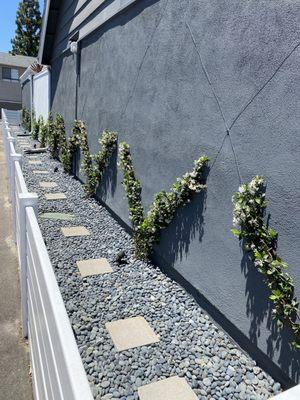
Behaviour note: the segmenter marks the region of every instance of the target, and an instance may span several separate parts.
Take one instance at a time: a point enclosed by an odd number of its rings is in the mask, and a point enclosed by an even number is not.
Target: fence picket
[[[35,400],[89,400],[93,399],[87,378],[69,320],[38,223],[35,211],[38,199],[37,194],[28,192],[21,168],[22,156],[15,151],[15,138],[11,136],[10,123],[17,124],[19,120],[19,116],[11,112],[7,114],[2,108],[2,122],[6,160],[8,171],[10,196],[13,212],[13,231],[18,253],[20,268],[23,336],[29,339],[34,395]]]

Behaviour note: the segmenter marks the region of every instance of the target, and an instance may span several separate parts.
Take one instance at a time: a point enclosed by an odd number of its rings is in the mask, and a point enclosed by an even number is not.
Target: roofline
[[[29,66],[20,77],[19,79],[20,79],[21,84],[24,83],[27,78],[31,75],[33,71],[29,68],[31,67]]]
[[[43,57],[45,41],[47,28],[48,22],[49,12],[51,0],[46,0],[46,1],[43,18],[42,23],[42,29],[40,39],[39,49],[38,56],[38,62],[41,64],[43,64]]]
[[[0,52],[0,65],[2,65],[10,67],[20,68],[25,69],[37,59],[34,57],[22,55],[13,55],[9,53],[4,52]]]
[[[48,64],[58,56],[53,56],[52,52],[55,45],[55,33],[51,33],[57,27],[57,23],[53,21],[52,13],[58,13],[60,8],[60,4],[55,4],[60,0],[46,0],[43,18],[41,36],[38,57],[38,62],[41,64]],[[67,34],[65,38],[71,39],[75,32],[78,36],[77,41],[80,41],[111,19],[123,11],[137,2],[139,0],[114,0],[108,4],[105,8],[98,13],[90,20],[87,23],[76,26]],[[96,9],[107,0],[95,1]],[[61,49],[59,55],[69,50],[69,41],[67,45],[64,49]],[[94,13],[95,9],[94,8],[86,15],[86,19]],[[90,4],[94,3],[93,2],[84,2],[80,8],[84,7],[86,3]],[[48,39],[51,42],[48,44]],[[50,32],[46,32],[50,30]]]
[[[51,67],[46,65],[44,65],[42,70],[39,72],[38,73],[33,71],[31,68],[31,66],[28,67],[23,74],[19,78],[22,85],[30,76],[39,75],[40,75],[44,74],[51,69]]]

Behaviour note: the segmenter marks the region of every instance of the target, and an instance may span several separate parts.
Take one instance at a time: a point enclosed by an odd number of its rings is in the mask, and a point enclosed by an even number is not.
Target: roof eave
[[[38,57],[38,62],[41,64],[45,63],[44,62],[44,50],[46,35],[48,22],[49,12],[51,0],[46,0],[44,13],[42,23],[42,28],[41,32],[39,48]]]
[[[30,65],[19,78],[22,85],[29,77],[29,76],[33,74],[32,69],[31,71]]]

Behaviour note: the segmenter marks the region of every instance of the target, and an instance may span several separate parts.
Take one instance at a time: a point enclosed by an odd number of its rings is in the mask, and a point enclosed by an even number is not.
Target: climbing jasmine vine
[[[65,172],[72,173],[72,157],[78,149],[82,152],[81,171],[86,175],[86,182],[84,185],[84,189],[87,196],[92,196],[95,192],[97,186],[101,181],[104,171],[107,166],[111,156],[116,147],[117,141],[117,133],[104,130],[99,140],[101,148],[97,154],[91,156],[88,140],[88,134],[84,122],[80,120],[75,120],[73,126],[72,135],[68,138],[66,138],[64,121],[62,116],[58,115],[56,118],[56,126],[55,128],[57,140],[61,148],[61,159]]]
[[[291,328],[295,335],[296,339],[292,344],[296,348],[300,349],[300,327],[299,308],[298,303],[294,295],[294,285],[292,277],[285,271],[289,266],[277,255],[277,241],[278,233],[273,229],[268,227],[264,221],[264,214],[267,204],[265,200],[264,180],[262,176],[257,176],[252,179],[250,183],[241,185],[238,191],[234,195],[232,200],[234,205],[233,212],[233,224],[241,229],[236,228],[232,229],[233,234],[242,242],[246,251],[250,252],[255,266],[259,272],[263,274],[267,285],[271,292],[269,298],[274,303],[273,315],[276,319],[279,327],[282,327],[284,323],[288,324]]]
[[[135,245],[136,255],[140,258],[144,259],[148,257],[152,250],[154,244],[159,242],[160,238],[161,230],[167,227],[174,217],[178,208],[191,201],[193,194],[206,189],[203,176],[204,169],[207,165],[209,160],[205,155],[194,161],[194,167],[192,171],[187,173],[177,180],[173,185],[170,192],[162,191],[156,194],[153,202],[146,216],[144,214],[141,196],[141,185],[139,181],[135,176],[129,145],[123,141],[120,145],[119,153],[120,165],[123,170],[124,177],[123,182],[129,206],[129,213],[133,228],[133,237]]]
[[[31,136],[33,140],[38,140],[39,136],[40,128],[42,122],[42,118],[41,115],[38,119],[34,118],[33,123],[33,127],[31,132]]]
[[[48,145],[52,158],[57,159],[59,159],[60,137],[60,132],[57,128],[57,116],[55,121],[54,121],[52,112],[50,112],[48,117],[47,132],[47,139]]]
[[[142,190],[140,182],[135,176],[131,154],[129,145],[125,142],[121,142],[119,146],[119,164],[123,171],[123,184],[128,202],[129,208],[129,217],[133,226],[135,232],[142,223],[144,219],[144,211],[141,198],[141,194]]]
[[[48,126],[46,121],[45,123],[42,117],[40,118],[39,129],[39,139],[41,147],[45,147],[47,143],[48,137]]]
[[[23,128],[29,132],[30,132],[31,128],[31,116],[29,111],[24,107],[23,109],[22,107],[22,115],[21,113],[22,124]]]

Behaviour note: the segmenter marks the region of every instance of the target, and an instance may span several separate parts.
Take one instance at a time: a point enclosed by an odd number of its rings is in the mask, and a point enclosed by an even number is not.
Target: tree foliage
[[[25,0],[19,2],[19,4],[16,16],[16,26],[15,37],[11,40],[12,46],[11,54],[16,55],[20,55],[36,57],[38,53],[41,25],[42,21],[39,6],[39,2],[36,0]]]

